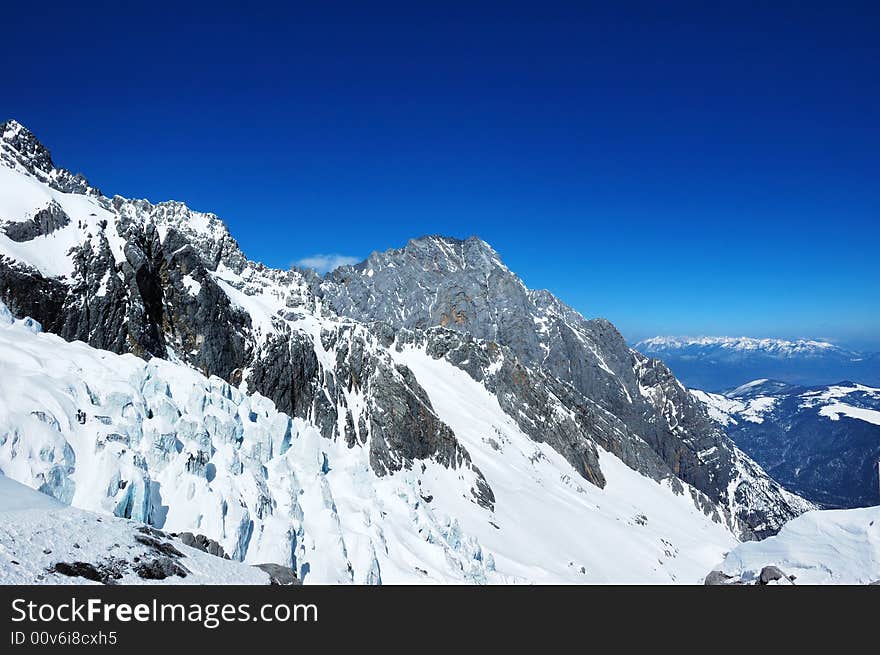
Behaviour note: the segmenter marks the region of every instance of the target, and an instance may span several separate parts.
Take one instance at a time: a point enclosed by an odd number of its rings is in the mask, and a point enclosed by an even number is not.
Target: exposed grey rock
[[[184,532],[176,535],[179,540],[186,545],[197,549],[212,555],[225,559],[230,559],[221,545],[216,541],[201,534],[194,534],[190,532]]]
[[[152,223],[143,228],[129,225],[125,232],[125,262],[117,269],[106,234],[96,235],[96,246],[91,242],[82,245],[75,254],[75,283],[69,286],[43,276],[39,272],[8,261],[0,261],[0,294],[13,313],[35,317],[46,329],[70,340],[81,340],[95,347],[121,353],[129,352],[147,358],[155,356],[165,358],[170,347],[183,360],[205,373],[232,379],[234,371],[241,369],[250,358],[250,318],[231,304],[228,297],[208,273],[202,259],[182,235],[170,228],[162,242]],[[185,275],[201,284],[199,293],[194,297],[184,282]]]
[[[149,525],[141,525],[136,528],[136,531],[142,534],[151,536],[160,539],[166,538],[168,536],[165,532],[154,527]]]
[[[170,577],[175,576],[183,578],[187,577],[188,571],[171,557],[161,556],[145,561],[139,562],[134,568],[138,576],[144,579],[155,580],[163,580]]]
[[[13,147],[12,152],[16,153],[18,161],[30,172],[40,171],[45,174],[51,173],[55,167],[49,150],[26,128],[15,120],[8,120],[0,124],[0,136]]]
[[[58,203],[53,200],[47,207],[37,212],[31,219],[17,222],[9,222],[2,228],[4,233],[12,240],[18,242],[28,241],[38,236],[48,235],[56,230],[69,224],[70,219]]]
[[[145,535],[135,535],[135,541],[149,548],[155,552],[166,556],[178,558],[186,556],[168,542],[164,542]]]
[[[77,561],[72,563],[60,562],[56,563],[49,571],[70,577],[79,577],[104,584],[114,584],[123,576],[118,566],[104,564],[100,565],[96,565],[86,562]]]
[[[369,442],[371,466],[379,476],[413,466],[415,460],[431,458],[450,468],[466,467],[472,469],[478,480],[471,493],[479,504],[491,509],[494,503],[494,494],[477,468],[472,465],[469,454],[458,442],[450,428],[437,417],[425,392],[407,368],[395,365],[389,356],[380,352],[368,331],[359,326],[340,326],[336,331],[327,331],[322,335],[323,345],[336,351],[335,370],[325,370],[318,362],[313,345],[305,334],[294,332],[271,339],[251,367],[248,387],[270,398],[281,411],[313,421],[327,438],[343,437],[350,447]],[[355,424],[347,407],[343,388],[364,394],[369,401],[359,423]],[[344,428],[339,435],[340,412],[345,416]]]
[[[37,271],[19,263],[0,256],[0,297],[14,315],[18,317],[30,316],[41,323],[44,330],[58,334],[62,331],[65,319],[63,308],[69,289],[57,279],[44,277]]]
[[[709,586],[726,585],[734,577],[717,570],[713,570],[705,577],[704,585]]]
[[[786,574],[781,571],[778,567],[771,565],[762,568],[759,575],[759,582],[762,586],[774,581],[782,579],[787,579]]]
[[[673,476],[691,484],[706,497],[705,507],[711,512],[710,505],[735,508],[741,534],[746,538],[770,535],[804,508],[791,504],[779,487],[738,451],[706,412],[659,360],[651,360],[630,349],[614,326],[604,319],[587,320],[546,291],[530,291],[501,261],[497,253],[478,237],[462,240],[433,236],[410,241],[405,248],[372,254],[364,263],[333,270],[322,283],[323,298],[341,314],[367,322],[383,322],[394,329],[423,334],[433,328],[431,354],[444,357],[495,391],[501,404],[532,438],[548,441],[590,481],[602,485],[593,442],[611,451],[635,469],[656,478]],[[574,426],[545,430],[548,390],[576,417]],[[490,352],[492,348],[504,348],[503,374],[486,381],[487,361],[498,361]],[[517,414],[521,406],[531,409],[528,419]],[[485,348],[481,358],[473,352]]]
[[[98,190],[92,188],[80,173],[75,174],[63,169],[56,168],[48,150],[30,131],[15,120],[8,120],[0,124],[0,137],[12,147],[2,154],[3,158],[10,157],[14,158],[13,166],[17,165],[54,188],[65,193],[100,194]]]
[[[298,578],[294,569],[276,564],[268,563],[255,565],[255,567],[260,569],[269,575],[271,585],[279,585],[283,586],[298,585],[302,584]]]

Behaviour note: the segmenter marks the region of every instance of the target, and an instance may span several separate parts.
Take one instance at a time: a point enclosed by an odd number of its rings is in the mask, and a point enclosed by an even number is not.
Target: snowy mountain
[[[856,507],[880,503],[877,463],[880,459],[880,389],[849,382],[826,386],[802,387],[771,380],[757,380],[722,394],[693,391],[694,395],[707,405],[710,415],[724,426],[736,443],[786,486],[815,502],[836,507]]]
[[[105,197],[84,179],[57,168],[47,150],[19,123],[0,125],[0,298],[8,307],[0,332],[0,469],[6,476],[86,510],[143,522],[166,532],[191,532],[215,541],[235,560],[291,566],[304,582],[696,582],[738,540],[770,535],[811,504],[785,491],[732,442],[663,364],[632,351],[608,321],[585,319],[547,292],[528,290],[484,241],[426,237],[321,278],[309,270],[274,270],[247,260],[219,218],[176,203]]]
[[[716,391],[733,388],[750,380],[765,378],[775,379],[794,384],[819,385],[850,379],[880,386],[880,353],[861,353],[845,349],[825,341],[805,340],[762,339],[744,337],[655,337],[635,343],[635,348],[648,355],[662,359],[688,387]]]
[[[614,326],[604,319],[586,319],[546,291],[531,291],[502,263],[497,253],[478,237],[462,240],[432,236],[412,240],[404,248],[375,254],[359,265],[340,268],[328,275],[321,287],[324,300],[340,313],[359,319],[418,333],[434,356],[444,356],[492,389],[510,415],[517,417],[522,429],[538,442],[548,440],[587,478],[601,484],[601,473],[594,464],[593,445],[584,448],[582,435],[586,434],[592,443],[612,452],[633,468],[656,479],[674,475],[727,507],[728,511],[750,526],[747,530],[760,537],[778,530],[777,489],[728,441],[665,366],[630,349]],[[540,397],[548,389],[578,421],[577,430],[549,425],[548,418],[560,415]],[[527,379],[533,371],[539,379]]]

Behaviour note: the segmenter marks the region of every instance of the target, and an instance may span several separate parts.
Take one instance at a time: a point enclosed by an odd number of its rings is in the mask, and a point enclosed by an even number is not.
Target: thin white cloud
[[[299,267],[313,269],[320,274],[324,274],[342,266],[357,264],[360,260],[359,258],[338,254],[316,254],[311,256],[303,258],[293,263]]]

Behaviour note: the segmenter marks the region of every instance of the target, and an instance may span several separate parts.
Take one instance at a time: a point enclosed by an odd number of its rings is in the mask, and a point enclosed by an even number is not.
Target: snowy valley
[[[711,416],[722,424],[737,444],[747,452],[786,487],[823,506],[846,508],[880,505],[880,389],[852,382],[818,386],[797,386],[778,381],[758,379],[721,394],[693,390],[693,394],[705,404]]]

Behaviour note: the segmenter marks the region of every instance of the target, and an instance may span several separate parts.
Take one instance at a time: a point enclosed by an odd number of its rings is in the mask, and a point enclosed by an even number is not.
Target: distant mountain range
[[[662,359],[682,382],[689,387],[713,391],[729,390],[754,379],[773,379],[792,384],[807,385],[833,384],[845,380],[856,380],[865,384],[880,386],[880,353],[865,353],[846,349],[824,341],[802,340],[764,339],[745,337],[655,337],[635,343],[635,349],[649,356]]]
[[[709,393],[693,390],[692,394],[706,404],[712,417],[724,426],[732,439],[782,484],[815,502],[832,507],[854,507],[880,504],[877,463],[880,458],[880,389],[849,382],[826,386],[798,386],[771,380],[757,380],[722,394]]]

